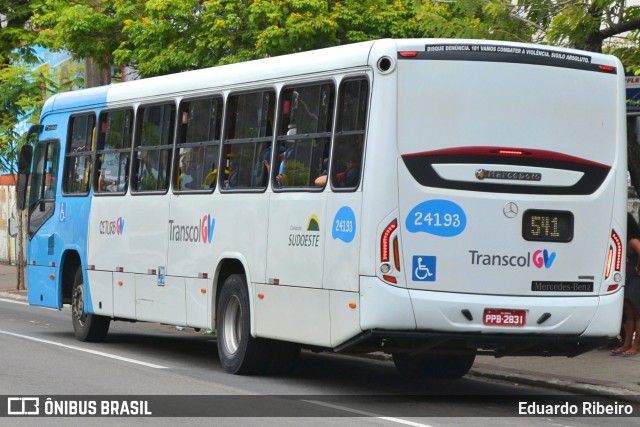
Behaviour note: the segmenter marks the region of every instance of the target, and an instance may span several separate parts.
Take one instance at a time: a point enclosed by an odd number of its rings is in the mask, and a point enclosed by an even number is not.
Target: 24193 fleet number
[[[348,233],[354,232],[353,231],[353,222],[349,220],[336,220],[335,223],[335,231],[339,232]]]
[[[414,217],[414,225],[419,226],[426,225],[430,227],[452,227],[456,228],[461,226],[460,216],[456,214],[445,213],[445,214],[427,212],[425,215],[421,212],[415,212]]]

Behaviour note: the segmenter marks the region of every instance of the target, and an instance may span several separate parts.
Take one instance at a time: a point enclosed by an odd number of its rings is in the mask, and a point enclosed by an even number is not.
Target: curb
[[[584,383],[578,383],[554,378],[548,379],[518,374],[500,372],[499,368],[495,370],[491,370],[484,368],[476,368],[472,367],[467,376],[470,377],[485,378],[500,381],[525,385],[567,392],[582,395],[593,395],[613,398],[630,403],[640,403],[640,395],[635,394],[635,392],[627,389],[603,386]],[[366,358],[383,361],[392,361],[392,357],[385,353],[377,352],[360,355]]]
[[[546,379],[509,373],[501,373],[498,371],[492,371],[482,368],[472,368],[467,376],[485,378],[533,386],[567,392],[584,395],[594,395],[614,398],[631,403],[640,403],[640,396],[634,394],[634,392],[627,389],[601,386],[590,384],[583,384],[557,379]]]
[[[26,291],[21,291],[16,290],[14,291],[9,291],[3,290],[5,291],[0,291],[0,298],[9,299],[11,300],[27,302],[27,296],[25,295]]]

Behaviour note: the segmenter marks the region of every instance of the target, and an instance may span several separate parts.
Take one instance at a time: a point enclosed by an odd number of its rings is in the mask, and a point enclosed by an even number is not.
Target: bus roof
[[[375,41],[367,41],[358,43],[238,63],[148,78],[106,86],[58,94],[48,100],[42,112],[48,111],[93,106],[105,103],[114,104],[124,101],[143,101],[153,97],[174,96],[183,93],[207,92],[214,88],[224,88],[231,85],[268,81],[286,76],[302,75],[340,69],[347,69],[366,66],[368,61],[370,49]]]
[[[307,74],[353,69],[368,66],[371,52],[392,54],[392,50],[425,50],[425,45],[436,44],[457,44],[461,43],[476,44],[487,44],[487,40],[435,39],[388,39],[368,41],[250,61],[148,78],[100,87],[61,93],[50,98],[44,106],[42,114],[52,111],[68,109],[87,109],[102,105],[117,105],[122,102],[142,102],[165,97],[178,96],[183,93],[193,94],[210,92],[212,88],[221,89],[234,85],[255,84],[289,76],[303,76]],[[616,59],[612,56],[587,52],[593,59],[602,64],[616,66]],[[535,45],[491,40],[490,44],[526,47]],[[571,49],[547,46],[543,49],[569,53],[587,53]]]

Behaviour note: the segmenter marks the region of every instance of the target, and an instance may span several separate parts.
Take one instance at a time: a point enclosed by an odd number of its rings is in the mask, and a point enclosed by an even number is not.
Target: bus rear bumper
[[[512,356],[561,356],[574,357],[599,347],[609,339],[608,337],[589,337],[547,334],[534,334],[520,335],[472,333],[453,333],[421,331],[394,331],[377,329],[366,331],[334,349],[335,352],[356,353],[384,352],[389,354],[398,353],[408,353],[413,355],[426,354],[467,354],[490,355],[497,357]]]
[[[402,337],[402,341],[410,340],[421,342],[418,346],[434,340],[443,340],[467,348],[486,348],[498,354],[513,353],[518,342],[525,349],[519,354],[544,354],[548,352],[555,354],[553,347],[564,348],[559,354],[574,355],[598,346],[609,338],[617,335],[620,330],[623,294],[621,290],[613,294],[593,296],[532,297],[451,293],[413,290],[391,286],[374,277],[361,277],[361,329],[365,332],[354,340],[368,341],[381,339],[384,335],[393,340]],[[526,320],[524,326],[490,326],[483,323],[484,309],[525,310]],[[349,347],[348,342],[340,348]]]

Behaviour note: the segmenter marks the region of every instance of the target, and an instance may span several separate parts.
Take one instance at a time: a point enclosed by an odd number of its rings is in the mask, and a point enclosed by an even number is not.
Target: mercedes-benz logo
[[[517,216],[518,212],[518,206],[513,202],[509,202],[504,205],[503,210],[504,215],[508,218],[513,218]]]

